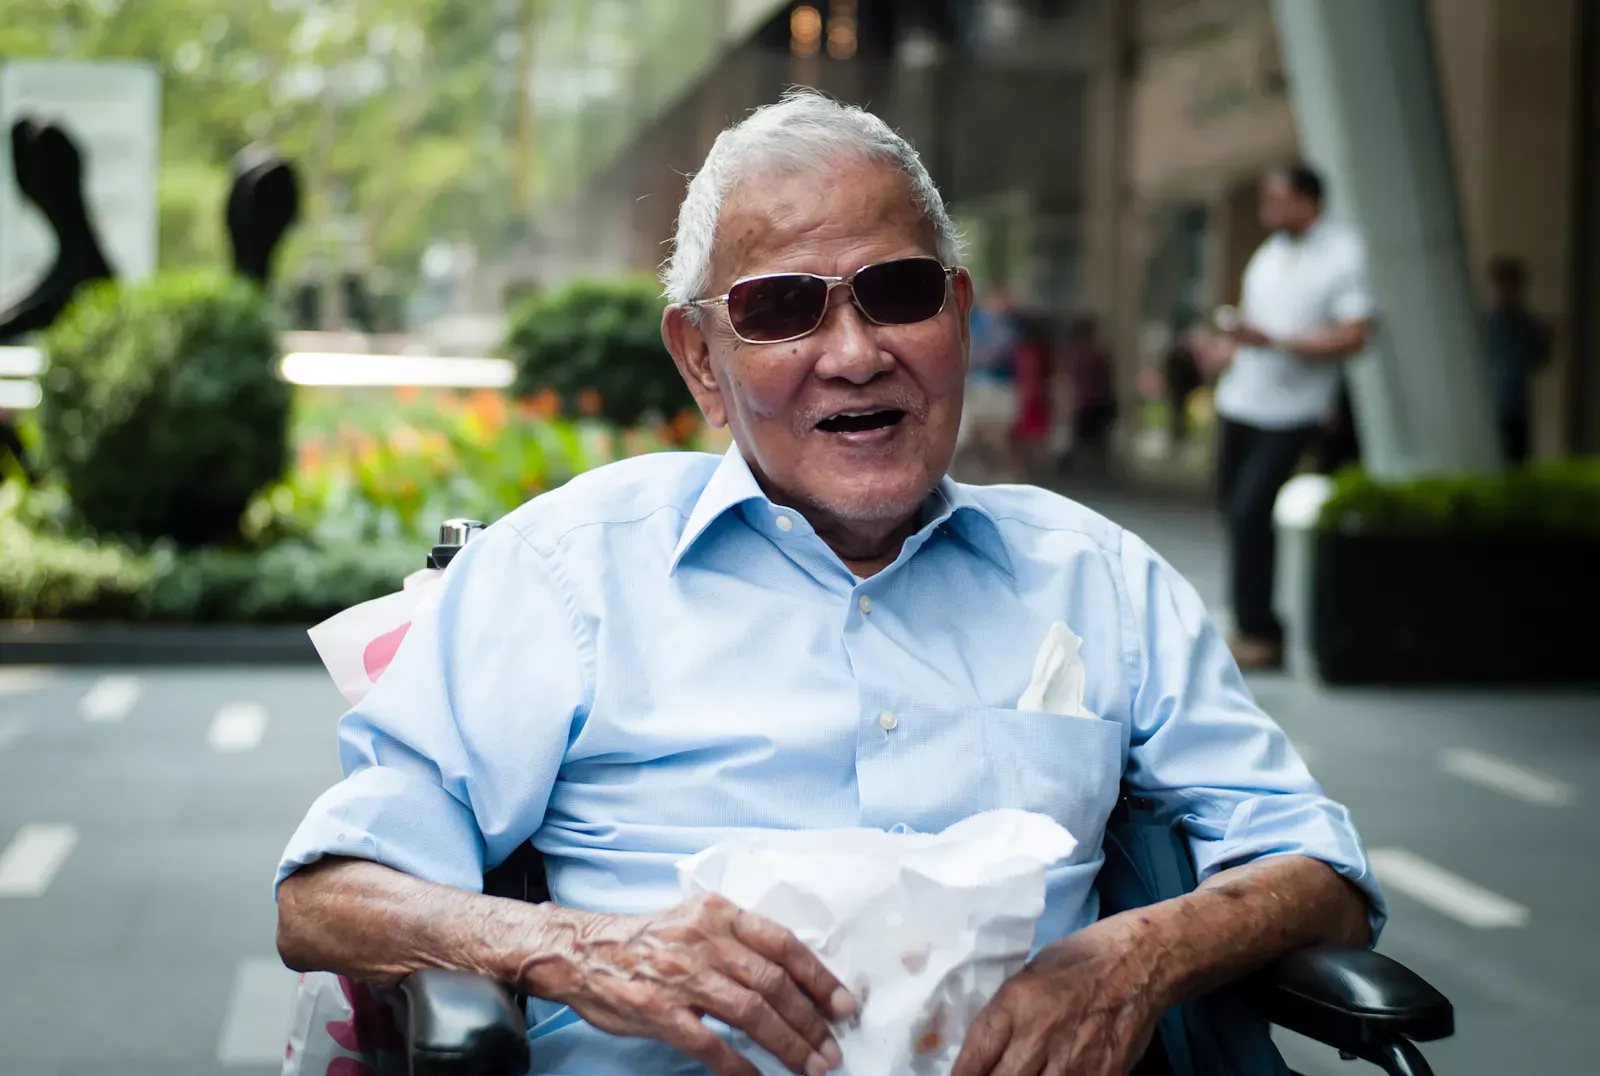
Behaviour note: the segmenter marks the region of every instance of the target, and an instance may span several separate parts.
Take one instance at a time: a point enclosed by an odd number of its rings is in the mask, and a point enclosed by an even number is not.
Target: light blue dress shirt
[[[1300,854],[1321,858],[1366,891],[1378,927],[1382,904],[1348,811],[1324,797],[1282,731],[1258,708],[1195,591],[1141,540],[1074,502],[1037,488],[940,485],[925,507],[923,524],[890,567],[861,582],[797,513],[767,500],[737,450],[722,456],[659,453],[603,467],[529,503],[479,535],[448,568],[432,611],[419,616],[380,683],[339,725],[344,780],[318,799],[288,845],[277,877],[328,854],[371,859],[431,881],[477,891],[483,873],[528,839],[543,853],[555,902],[616,913],[655,910],[679,901],[676,861],[747,830],[862,826],[935,832],[986,808],[1018,807],[1050,814],[1079,839],[1075,854],[1051,870],[1038,945],[1092,923],[1103,829],[1124,780],[1188,827],[1200,876],[1265,855]],[[537,1074],[694,1073],[700,1069],[658,1042],[609,1037],[554,1004],[533,1001],[528,1015]],[[1081,639],[1090,719],[1016,710],[1049,626],[1062,619]]]

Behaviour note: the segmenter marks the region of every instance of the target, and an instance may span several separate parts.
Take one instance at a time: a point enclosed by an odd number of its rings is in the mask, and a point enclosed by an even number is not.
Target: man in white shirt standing
[[[1323,218],[1323,181],[1312,168],[1297,163],[1269,171],[1260,184],[1260,215],[1271,234],[1250,260],[1243,279],[1242,304],[1236,324],[1221,326],[1225,334],[1212,340],[1206,357],[1214,370],[1224,370],[1216,392],[1216,409],[1221,421],[1218,492],[1229,533],[1232,601],[1237,631],[1229,644],[1241,668],[1272,668],[1282,664],[1282,630],[1273,611],[1274,543],[1272,508],[1278,492],[1337,407],[1341,363],[1364,349],[1373,312],[1361,240],[1352,230]]]

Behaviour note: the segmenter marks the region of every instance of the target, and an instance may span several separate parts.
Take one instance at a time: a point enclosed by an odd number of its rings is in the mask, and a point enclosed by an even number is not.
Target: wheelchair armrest
[[[513,1004],[508,988],[493,979],[464,972],[434,969],[415,972],[400,983],[410,1005],[406,1037],[411,1076],[525,1076],[531,1063],[523,1016]]]
[[[1429,1041],[1453,1035],[1453,1008],[1450,1001],[1414,972],[1388,957],[1366,949],[1316,948],[1294,953],[1252,979],[1249,990],[1258,1012],[1271,1022],[1355,1056],[1371,1060],[1374,1053],[1402,1039]]]

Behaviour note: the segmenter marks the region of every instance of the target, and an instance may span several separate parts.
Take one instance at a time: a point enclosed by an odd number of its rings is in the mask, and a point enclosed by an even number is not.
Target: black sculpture
[[[83,284],[114,277],[113,270],[105,257],[89,215],[83,187],[83,163],[77,146],[61,128],[22,118],[11,129],[13,166],[20,192],[42,212],[57,237],[56,261],[35,288],[24,298],[0,312],[0,343],[49,326]]]
[[[292,167],[271,151],[253,147],[241,152],[234,160],[235,180],[227,202],[226,221],[234,252],[234,268],[240,274],[264,286],[270,280],[273,256],[285,233],[298,217],[299,205],[298,180]]]

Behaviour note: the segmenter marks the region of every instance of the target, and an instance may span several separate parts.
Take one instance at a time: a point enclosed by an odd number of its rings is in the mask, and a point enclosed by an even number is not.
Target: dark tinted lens
[[[773,342],[798,337],[815,329],[824,315],[827,302],[827,283],[818,277],[800,274],[784,274],[741,282],[734,285],[728,295],[728,312],[732,326],[743,339],[755,342]]]
[[[856,298],[863,312],[875,322],[888,325],[910,324],[932,318],[941,311],[945,300],[945,269],[937,259],[923,257],[898,260],[865,267],[855,277],[853,282]]]

